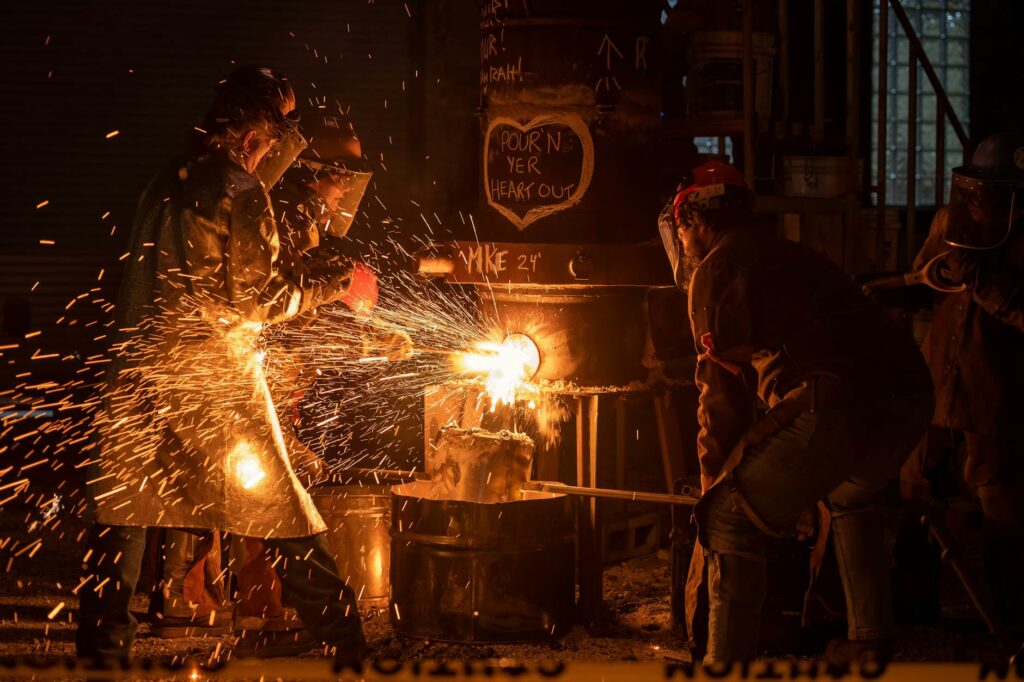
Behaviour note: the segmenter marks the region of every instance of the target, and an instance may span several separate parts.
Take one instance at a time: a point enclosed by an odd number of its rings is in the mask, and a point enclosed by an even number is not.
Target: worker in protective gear
[[[295,96],[285,76],[269,69],[251,66],[239,68],[220,84],[188,158],[175,160],[148,185],[140,200],[116,311],[116,330],[103,413],[96,427],[101,436],[98,470],[92,481],[95,522],[90,531],[79,593],[81,613],[76,639],[79,657],[128,658],[136,627],[128,607],[137,582],[147,527],[225,531],[245,537],[261,537],[277,556],[283,590],[313,634],[346,658],[360,655],[364,642],[353,592],[338,575],[324,538],[325,525],[292,468],[265,379],[258,342],[263,326],[283,321],[346,296],[352,269],[327,259],[310,260],[302,282],[282,275],[275,266],[280,245],[269,197],[255,172],[263,158],[283,145],[294,151],[302,147],[294,112]]]
[[[1020,579],[1024,566],[1024,502],[1014,489],[1024,477],[1024,432],[1021,427],[1024,411],[1024,279],[1024,135],[1005,133],[989,137],[978,146],[969,165],[953,169],[949,207],[937,211],[928,237],[915,262],[915,268],[939,256],[941,276],[951,284],[964,285],[961,292],[935,293],[931,322],[922,347],[936,387],[937,403],[929,436],[902,470],[901,487],[906,498],[931,501],[936,493],[925,474],[934,474],[953,452],[961,449],[963,485],[979,499],[984,518],[984,546],[987,581],[1005,625],[1021,625],[1024,618],[1024,590]]]
[[[823,256],[752,225],[755,196],[738,170],[716,160],[700,166],[680,185],[661,227],[678,279],[688,290],[690,322],[698,353],[695,381],[700,391],[698,450],[704,495],[695,510],[699,530],[687,598],[691,606],[706,562],[709,617],[706,662],[747,661],[758,655],[757,635],[766,588],[766,540],[772,536],[796,536],[801,520],[820,503],[831,515],[831,533],[846,595],[849,639],[830,644],[830,658],[882,656],[892,627],[889,567],[881,518],[873,502],[877,492],[894,479],[925,430],[934,403],[930,377],[916,346],[877,305],[867,299],[853,282]],[[769,409],[759,416],[759,400]]]
[[[347,262],[345,237],[353,221],[372,174],[358,170],[363,164],[361,144],[351,125],[343,117],[316,108],[301,115],[303,135],[308,142],[295,163],[271,191],[281,243],[280,272],[301,281],[311,256]],[[283,605],[280,578],[260,538],[245,538],[236,570],[239,597],[234,620],[235,631],[245,636],[252,632],[281,633],[267,636],[259,650],[264,656],[300,653],[314,643],[291,608]],[[295,328],[316,328],[316,315],[309,313],[279,326],[280,332],[272,336],[268,345],[268,381],[293,465],[314,481],[327,469],[320,457],[298,439],[295,429],[300,398],[313,384],[316,360],[304,342],[310,335],[289,333]],[[378,300],[378,283],[372,268],[361,262],[353,260],[350,285],[339,301],[349,309],[354,326],[367,327]],[[389,334],[376,333],[371,352],[399,361],[410,354],[412,345],[407,333],[395,329]],[[365,351],[361,342],[352,354]]]

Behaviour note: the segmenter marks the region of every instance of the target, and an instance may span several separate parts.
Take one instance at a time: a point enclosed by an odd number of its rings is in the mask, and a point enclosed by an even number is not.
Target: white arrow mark
[[[606,53],[606,68],[610,70],[612,62],[612,52],[616,53],[620,59],[623,58],[623,54],[617,47],[610,38],[608,34],[604,34],[602,41],[597,54],[600,55],[604,52]]]

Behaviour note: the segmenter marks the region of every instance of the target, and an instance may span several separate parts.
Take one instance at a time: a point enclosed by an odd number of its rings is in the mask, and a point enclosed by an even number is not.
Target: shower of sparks
[[[381,195],[366,196],[348,241],[380,274],[381,303],[369,322],[338,303],[321,308],[315,319],[276,325],[237,324],[228,316],[186,315],[173,318],[151,317],[134,329],[117,329],[109,287],[122,262],[150,257],[152,243],[143,254],[118,249],[110,261],[90,272],[80,292],[57,304],[56,316],[0,348],[0,360],[12,369],[13,381],[0,387],[0,511],[25,510],[15,521],[19,533],[0,538],[0,570],[18,575],[21,562],[53,552],[55,543],[67,537],[81,544],[86,536],[80,525],[95,505],[125,510],[130,521],[136,502],[158,505],[169,514],[201,515],[190,492],[211,485],[236,485],[275,515],[281,511],[257,497],[293,475],[290,466],[266,460],[267,443],[283,444],[295,466],[307,451],[324,459],[327,474],[353,467],[409,470],[410,464],[396,444],[414,424],[408,417],[428,405],[472,395],[507,423],[497,428],[533,427],[550,435],[567,414],[556,397],[538,395],[523,372],[523,349],[498,348],[494,358],[509,358],[515,368],[468,372],[460,363],[519,330],[494,328],[480,313],[495,308],[486,291],[432,284],[401,270],[409,249],[445,238],[447,230],[435,213],[410,202],[423,221],[395,219]],[[225,457],[209,457],[198,470],[190,466],[204,457],[158,463],[160,450],[180,446],[168,433],[186,433],[192,449],[223,449]],[[84,590],[101,591],[108,580],[91,574],[57,589],[73,600]],[[390,361],[398,330],[410,335],[415,348],[411,358]],[[48,619],[54,623],[78,617],[73,601],[54,600]],[[121,237],[124,216],[101,215],[103,235]],[[329,97],[310,83],[304,91],[309,106],[327,108]],[[269,408],[269,434],[246,417]],[[368,159],[380,174],[389,172],[383,152]],[[52,254],[61,248],[44,234],[37,242]],[[83,549],[79,556],[86,566],[105,560]],[[52,210],[50,197],[35,195],[35,208]],[[312,59],[327,64],[327,54],[305,45]],[[408,452],[420,460],[423,446],[419,441]],[[29,280],[33,292],[55,286]],[[115,386],[108,381],[113,369],[121,379]],[[120,137],[112,124],[105,138]],[[374,240],[359,237],[367,233],[381,235]],[[36,478],[43,471],[57,475]]]

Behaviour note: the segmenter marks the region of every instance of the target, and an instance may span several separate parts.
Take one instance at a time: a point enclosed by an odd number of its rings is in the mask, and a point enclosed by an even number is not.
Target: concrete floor
[[[361,608],[371,657],[399,660],[515,659],[525,661],[690,661],[684,640],[672,628],[668,553],[663,550],[610,567],[605,573],[605,594],[609,615],[608,625],[600,631],[589,633],[579,626],[557,641],[528,644],[500,645],[467,645],[411,640],[396,637],[384,609]],[[56,531],[28,534],[27,510],[7,509],[0,511],[0,539],[13,538],[0,552],[0,584],[0,656],[39,655],[58,658],[72,656],[77,601],[70,592],[78,581],[77,572],[82,551],[75,539],[84,526],[78,519],[64,518]],[[968,618],[928,625],[902,626],[895,646],[898,661],[975,661],[993,648],[975,620]],[[148,623],[142,622],[133,653],[140,657],[207,657],[220,646],[220,653],[230,650],[231,637],[164,640],[150,636]],[[819,636],[770,653],[770,657],[813,657],[824,637]],[[19,548],[41,537],[43,546],[16,556],[15,539]],[[147,606],[145,596],[136,596],[135,610],[144,615]]]

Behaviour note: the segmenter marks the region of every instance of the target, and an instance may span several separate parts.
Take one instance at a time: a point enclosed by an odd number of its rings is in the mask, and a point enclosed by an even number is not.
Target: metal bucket
[[[328,528],[327,539],[340,575],[352,587],[360,601],[374,605],[384,606],[389,595],[390,555],[390,537],[388,531],[390,524],[390,511],[389,486],[351,485],[318,486],[309,492]]]
[[[562,635],[572,624],[574,601],[574,521],[572,499],[562,494],[526,492],[522,500],[489,504],[430,498],[435,491],[430,482],[417,482],[392,488],[391,565],[391,618],[398,634],[432,640],[466,642],[502,642],[530,640]]]
[[[530,478],[534,445],[532,440],[524,435],[507,432],[495,433],[478,429],[464,429],[453,427],[443,427],[440,432],[437,447],[427,453],[427,471],[434,484],[437,496],[455,500],[488,503],[512,501],[522,497],[521,485]]]

